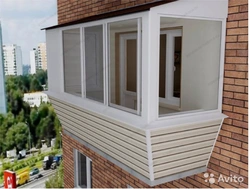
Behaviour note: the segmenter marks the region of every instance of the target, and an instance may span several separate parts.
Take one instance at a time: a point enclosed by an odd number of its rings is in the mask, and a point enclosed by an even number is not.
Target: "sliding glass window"
[[[88,27],[84,28],[85,54],[84,52],[85,62],[85,76],[86,94],[86,98],[102,102],[104,101],[104,90],[103,86],[104,82],[104,73],[103,75],[104,69],[103,64],[104,60],[103,55],[103,25],[99,25],[97,26]]]
[[[141,19],[130,19],[132,20],[121,21],[108,24],[108,45],[109,53],[108,51],[109,63],[109,105],[123,110],[138,114],[140,114],[141,105],[140,88],[141,84],[140,79],[141,75],[140,71],[141,57]]]
[[[219,81],[220,77],[221,33],[222,23],[219,21],[177,18],[161,17],[160,21],[159,52],[159,116],[162,116],[187,113],[201,112],[210,110],[214,110],[218,108]]]
[[[64,78],[64,92],[72,94],[78,96],[82,96],[81,79],[81,63],[80,42],[80,30],[78,27],[77,29],[73,29],[65,30],[62,32],[63,38],[63,50]]]

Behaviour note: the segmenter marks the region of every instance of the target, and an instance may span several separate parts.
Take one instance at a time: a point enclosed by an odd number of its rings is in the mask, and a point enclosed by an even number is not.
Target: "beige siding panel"
[[[192,130],[190,130],[182,132],[175,133],[162,135],[153,137],[151,139],[152,144],[165,142],[173,140],[195,136],[201,135],[205,133],[210,133],[217,132],[219,128],[219,125],[215,125],[217,126],[211,126],[203,128]]]
[[[126,165],[137,172],[148,178],[149,178],[148,158],[147,153],[146,135],[145,131],[136,129],[129,127],[129,129],[126,125],[122,125],[115,124],[119,122],[108,121],[95,115],[75,107],[64,102],[52,99],[51,101],[60,120],[64,128],[73,134],[95,147],[117,160]]]
[[[212,133],[204,135],[197,136],[189,138],[188,138],[177,140],[172,141],[163,143],[156,144],[152,145],[152,149],[153,153],[156,151],[162,150],[175,147],[182,146],[189,144],[196,143],[212,139],[215,139],[217,135],[217,132],[213,133]]]
[[[163,150],[157,151],[153,153],[153,159],[159,158],[167,156],[174,154],[183,153],[181,152],[191,151],[197,149],[205,148],[209,146],[212,146],[214,144],[214,140],[209,140],[207,141],[201,142],[188,145],[176,147],[165,150]]]
[[[172,169],[166,170],[159,172],[158,172],[154,174],[156,180],[157,179],[167,176],[168,175],[170,175],[180,173],[186,171],[191,170],[196,168],[205,167],[208,160],[205,160],[201,161],[190,164],[178,167]]]
[[[154,167],[154,172],[156,173],[164,170],[171,169],[182,166],[196,162],[206,160],[208,160],[208,156],[210,156],[208,154],[205,154],[201,155],[193,157],[183,159],[176,161],[170,162],[168,163],[155,166]]]
[[[137,166],[139,168],[143,169],[145,171],[149,170],[147,164],[142,163],[131,156],[131,154],[127,155],[127,154],[117,149],[110,146],[109,143],[105,143],[108,141],[101,141],[96,138],[95,137],[94,135],[90,135],[86,132],[81,131],[71,126],[70,129],[71,129],[70,131],[74,130],[74,131],[79,133],[83,138],[84,136],[84,141],[87,138],[95,143],[95,144],[92,145],[96,145],[96,144],[103,147],[113,153],[109,153],[111,154],[115,154],[121,157]],[[63,121],[63,124],[69,124],[67,123]]]
[[[156,130],[151,131],[152,154],[153,162],[153,167],[155,179],[157,179],[172,175],[177,174],[206,166],[209,158],[217,135],[220,127],[221,120],[216,120],[214,121],[210,121],[206,123],[198,124],[183,125]]]
[[[109,155],[115,159],[126,165],[134,170],[148,178],[149,178],[149,174],[148,171],[146,171],[142,169],[136,165],[132,163],[124,158],[114,153],[107,149],[96,143],[95,146],[95,147],[99,149],[105,153]],[[76,136],[80,138],[82,138],[82,135],[83,133],[73,130],[71,129],[73,128],[69,127],[63,125],[64,128]],[[96,140],[91,140],[88,138],[84,138],[85,141],[91,144],[96,142]]]
[[[148,164],[147,159],[147,154],[145,151],[139,150],[135,151],[135,149],[136,148],[130,145],[126,145],[126,143],[120,141],[114,138],[112,138],[107,135],[101,135],[100,132],[94,132],[91,130],[83,128],[79,128],[77,124],[66,118],[66,119],[59,114],[58,115],[59,117],[62,122],[67,123],[73,126],[77,129],[82,130],[84,130],[85,133],[90,133],[88,134],[96,138],[97,138],[102,141],[117,149],[121,149],[122,146],[123,147],[125,148],[122,148],[123,152],[125,152],[133,157],[134,157],[140,161],[146,164]],[[122,143],[123,143],[123,146],[119,145]],[[132,147],[134,150],[131,150]],[[86,126],[85,124],[84,127]],[[142,155],[143,153],[143,157]],[[111,141],[113,142],[110,142]]]
[[[99,117],[95,117],[95,115],[91,115],[87,113],[83,112],[85,111],[80,111],[69,106],[64,105],[56,102],[52,102],[53,106],[54,106],[58,107],[56,108],[62,111],[65,110],[67,110],[67,113],[68,115],[71,111],[76,116],[84,118],[92,121],[98,124],[99,125],[103,125],[107,128],[109,128],[113,130],[116,128],[118,129],[117,131],[123,135],[130,136],[128,137],[133,138],[136,140],[143,142],[145,142],[145,130],[143,135],[142,133],[137,134],[137,132],[135,132],[132,130],[125,129],[119,125],[116,125],[98,118]],[[133,133],[133,134],[132,136],[131,133]],[[134,136],[134,132],[135,134]]]
[[[156,166],[160,164],[163,164],[167,162],[174,162],[180,159],[181,159],[197,156],[202,154],[206,154],[208,156],[207,154],[211,152],[212,148],[212,146],[211,146],[209,147],[208,147],[200,149],[195,150],[182,153],[180,153],[173,155],[168,156],[161,158],[160,158],[153,160],[153,164]]]
[[[119,126],[121,130],[123,127],[125,130],[129,130],[135,133],[137,133],[143,136],[145,136],[145,131],[134,127],[130,125],[125,124],[113,119],[109,118],[106,117],[87,110],[86,109],[82,109],[78,107],[64,101],[58,100],[50,96],[49,95],[49,100],[50,98],[52,104],[54,105],[56,103],[61,106],[62,106],[73,109],[73,110],[77,110],[81,112],[83,115],[83,113],[86,114],[85,116],[91,119],[99,121],[101,123],[103,123],[108,126]]]
[[[79,127],[80,127],[84,126],[81,124],[84,124],[85,126],[89,126],[89,129],[95,130],[95,132],[97,132],[102,135],[108,134],[107,135],[112,138],[112,136],[116,138],[118,138],[123,141],[127,144],[128,143],[132,145],[137,147],[136,149],[140,148],[141,149],[145,150],[146,148],[146,139],[144,139],[145,142],[143,143],[133,139],[128,136],[121,134],[116,131],[112,130],[108,128],[103,125],[97,124],[97,123],[84,118],[85,117],[79,116],[76,113],[68,112],[60,108],[59,106],[55,105],[54,106],[58,114],[60,114],[66,117],[66,118],[79,123]]]
[[[221,120],[217,120],[213,121],[203,123],[195,124],[194,124],[179,126],[165,128],[154,130],[151,131],[151,137],[153,137],[159,135],[163,135],[172,133],[195,129],[199,128],[206,127],[214,125],[219,125],[221,124]]]

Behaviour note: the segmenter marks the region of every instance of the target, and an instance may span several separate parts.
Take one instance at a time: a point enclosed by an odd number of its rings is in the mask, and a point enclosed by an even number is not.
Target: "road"
[[[46,177],[47,176],[43,177],[35,181],[29,183],[23,186],[17,188],[45,188],[45,182],[48,178],[48,176]]]
[[[30,182],[27,184],[23,185],[17,188],[45,188],[45,181],[52,175],[57,171],[55,170],[50,170],[46,171],[42,172],[44,171],[39,172],[43,174],[43,177],[36,180],[35,179],[34,180],[35,176],[33,176],[30,178]],[[3,189],[3,186],[0,186],[0,189]]]
[[[28,184],[23,185],[17,188],[45,188],[45,182],[49,177],[50,176],[55,173],[56,170],[48,170],[50,171],[45,171],[47,172],[43,173],[44,176],[43,177],[38,179],[39,180],[33,180],[35,179],[31,180]]]

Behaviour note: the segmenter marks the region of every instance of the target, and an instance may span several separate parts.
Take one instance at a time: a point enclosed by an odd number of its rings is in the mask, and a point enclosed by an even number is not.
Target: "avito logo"
[[[219,182],[232,183],[240,183],[244,181],[244,178],[242,177],[238,177],[234,175],[227,176],[223,176],[221,173],[217,181]],[[205,182],[209,182],[210,184],[214,184],[216,181],[215,177],[214,179],[214,174],[212,173],[208,174],[210,173],[204,173]]]

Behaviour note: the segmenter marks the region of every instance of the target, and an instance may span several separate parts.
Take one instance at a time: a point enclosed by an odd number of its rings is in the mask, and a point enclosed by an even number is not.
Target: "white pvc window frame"
[[[105,34],[104,29],[105,31],[105,25],[103,24],[97,24],[99,25],[94,25],[83,27],[81,29],[81,43],[82,41],[81,50],[81,69],[83,73],[82,74],[82,95],[83,93],[82,97],[93,101],[98,102],[102,104],[105,104],[105,85],[106,87],[105,78],[106,80],[105,74],[106,70],[105,68],[106,64],[105,55],[106,55],[105,50],[106,45],[105,44],[106,40],[105,39]],[[87,94],[86,83],[87,82],[86,75],[86,58],[85,53],[86,55],[85,48],[86,50],[85,37],[85,29],[87,28],[94,27],[96,26],[102,26],[103,44],[103,102],[97,100],[91,99],[93,98],[88,98],[86,92]],[[98,57],[97,58],[98,60]]]
[[[83,46],[82,48],[82,31],[81,27],[74,26],[70,27],[66,29],[61,30],[60,33],[60,40],[61,38],[60,45],[61,47],[60,52],[62,56],[61,57],[61,61],[63,66],[61,67],[63,68],[62,73],[62,77],[61,77],[63,82],[62,91],[63,92],[67,94],[68,94],[79,97],[80,96],[84,96],[86,95],[82,92],[84,92],[83,85],[81,85],[81,93],[80,95],[69,93],[65,91],[65,75],[64,71],[65,67],[64,56],[64,40],[63,31],[65,31],[75,29],[79,29],[80,33],[80,37],[79,41],[80,45],[80,56],[81,56],[80,58],[81,70],[84,69],[82,67],[83,56],[82,55]],[[83,81],[83,72],[81,71],[81,77],[81,81]]]
[[[60,36],[61,40],[60,44],[61,48],[61,54],[63,54],[63,31],[74,29],[80,29],[80,38],[81,72],[81,83],[82,83],[81,87],[82,91],[81,98],[104,105],[110,107],[131,113],[141,116],[141,80],[142,82],[141,75],[141,64],[142,54],[141,56],[142,48],[142,44],[141,46],[142,40],[142,18],[145,16],[142,12],[137,14],[124,16],[120,17],[116,17],[104,20],[91,22],[83,24],[80,24],[72,26],[68,26],[60,30]],[[130,109],[119,105],[113,104],[110,106],[110,95],[109,90],[110,92],[109,73],[109,33],[109,24],[111,23],[129,20],[133,19],[137,19],[137,77],[137,110]],[[86,97],[86,78],[85,47],[85,28],[96,26],[100,26],[101,25],[103,29],[103,81],[104,101],[102,102],[95,100]],[[65,85],[63,81],[63,91],[61,92],[78,97],[72,94],[65,92],[64,85]],[[61,78],[62,78],[64,82],[64,70],[62,70],[62,74]],[[62,55],[61,60],[63,64],[64,60]]]
[[[108,95],[108,102],[109,106],[115,108],[132,113],[137,115],[141,115],[141,85],[142,87],[141,78],[141,70],[142,48],[142,44],[141,46],[142,40],[142,19],[143,18],[139,17],[138,18],[119,20],[121,21],[114,21],[117,22],[136,19],[137,19],[137,34],[136,32],[137,38],[137,80],[136,78],[137,86],[136,98],[137,102],[137,110],[132,109],[119,105],[112,103],[111,102],[111,87],[110,83],[111,79],[110,64],[110,44],[108,40],[107,42],[107,47],[108,47],[106,56],[108,57],[108,82],[109,87],[108,90],[109,90]],[[123,92],[133,94],[133,92],[126,91],[126,89],[124,92],[126,79],[125,81],[121,79],[121,83],[120,81],[121,86],[120,91]],[[113,22],[108,22],[107,25],[107,40],[111,39],[109,33],[110,29],[109,24],[115,23]],[[124,34],[124,40],[128,39],[133,39],[135,38],[130,35],[132,34]],[[125,78],[125,73],[127,72],[121,69],[120,70],[121,74],[121,78]],[[120,45],[122,45],[123,44],[123,40],[120,40]],[[124,49],[122,48],[119,53],[124,52]],[[121,63],[122,67],[126,64],[123,62]],[[122,100],[122,93],[121,92],[120,96]]]
[[[202,116],[211,113],[222,113],[222,102],[223,84],[223,77],[220,77],[224,75],[224,66],[225,48],[226,28],[226,19],[221,18],[214,18],[194,17],[190,17],[185,15],[183,16],[177,16],[159,13],[154,15],[155,19],[156,19],[158,20],[157,24],[157,28],[155,32],[159,34],[159,37],[161,32],[160,29],[160,19],[163,18],[173,18],[190,19],[194,19],[208,21],[217,21],[221,22],[221,37],[220,42],[221,40],[220,51],[220,57],[219,76],[218,96],[218,100],[217,105],[218,103],[217,109],[209,110],[204,110],[200,111],[198,110],[190,111],[178,112],[178,114],[174,113],[164,114],[163,115],[159,114],[159,107],[158,109],[159,104],[154,104],[154,107],[157,107],[156,110],[153,115],[157,118],[155,119],[161,121],[167,120],[171,120],[192,116]],[[158,103],[160,102],[160,98],[157,94]],[[159,40],[158,43],[158,51],[156,52],[159,52]],[[157,80],[156,80],[158,84],[159,87],[159,81]],[[158,64],[157,68],[159,71],[159,66]]]
[[[165,83],[165,98],[159,97],[159,102],[169,105],[175,106],[179,108],[180,106],[180,98],[176,97],[175,98],[173,94],[174,92],[174,58],[175,40],[174,42],[175,37],[182,37],[182,29],[168,29],[170,30],[165,29],[167,30],[163,30],[159,33],[162,35],[162,34],[166,35],[166,59],[165,61],[166,67],[165,74],[166,72]]]
[[[78,174],[80,170],[79,169],[80,165],[78,164],[79,162],[79,155],[85,156],[86,160],[86,176],[87,184],[86,188],[92,188],[92,160],[88,157],[77,150],[75,150],[75,182],[76,188],[82,188],[79,184],[79,176]]]
[[[105,79],[104,86],[104,104],[99,102],[80,97],[74,96],[63,91],[64,83],[60,81],[60,93],[50,91],[51,95],[63,100],[65,100],[77,106],[85,108],[94,112],[132,125],[136,125],[136,127],[143,127],[147,124],[155,122],[154,126],[159,125],[166,121],[172,124],[177,123],[175,124],[187,123],[188,118],[195,118],[203,120],[207,115],[220,114],[222,113],[222,101],[223,85],[224,65],[226,22],[226,18],[211,18],[197,17],[184,15],[164,14],[153,9],[148,12],[135,13],[101,20],[63,27],[59,29],[59,37],[60,39],[59,44],[60,48],[59,53],[63,55],[62,35],[62,31],[65,30],[77,28],[82,28],[91,26],[102,25],[104,26],[104,49],[108,49],[108,41],[107,37],[108,25],[107,23],[121,21],[138,18],[142,18],[142,43],[141,45],[142,55],[141,59],[143,63],[141,66],[141,94],[142,100],[141,117],[136,114],[132,114],[126,111],[108,106],[109,99],[108,94],[109,83],[108,82],[108,58],[107,53],[104,52],[104,75]],[[159,65],[149,63],[157,61],[158,51],[148,53],[153,48],[159,48],[159,44],[158,39],[160,35],[160,17],[179,18],[222,21],[221,42],[220,73],[219,86],[218,109],[199,112],[183,112],[183,114],[167,114],[167,116],[159,116],[159,94],[158,86],[159,78],[157,73],[159,69]],[[60,67],[60,80],[64,82],[64,74],[63,67]],[[60,56],[60,62],[63,63],[63,56]]]

